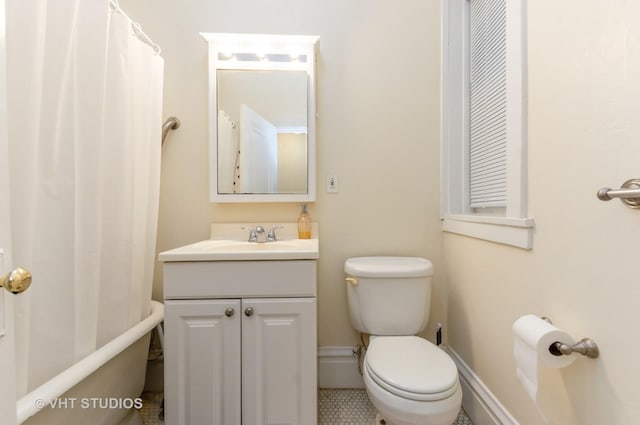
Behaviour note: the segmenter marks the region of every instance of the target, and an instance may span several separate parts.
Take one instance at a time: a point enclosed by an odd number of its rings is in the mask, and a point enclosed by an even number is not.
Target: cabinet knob
[[[251,307],[249,307],[245,309],[245,315],[249,317],[253,315],[254,313],[254,309]]]
[[[235,313],[235,312],[234,308],[227,308],[225,311],[225,316],[230,317],[232,317]]]

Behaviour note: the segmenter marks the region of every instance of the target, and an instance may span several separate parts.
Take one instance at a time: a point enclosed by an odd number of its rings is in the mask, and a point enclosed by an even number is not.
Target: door
[[[10,222],[9,215],[8,160],[7,121],[6,110],[7,106],[6,73],[5,0],[0,0],[0,276],[8,273],[11,267]],[[13,316],[12,295],[0,287],[0,360],[0,412],[0,424],[14,425],[17,423],[16,414],[15,356],[14,351]]]
[[[278,144],[276,127],[263,117],[243,103],[240,114],[240,160],[239,179],[241,193],[278,193]]]
[[[317,379],[316,304],[315,298],[284,298],[282,299],[246,299],[242,301],[242,360],[243,424],[262,425],[315,425],[317,421]]]
[[[165,423],[175,425],[241,425],[240,360],[240,333],[241,327],[240,300],[165,300]]]

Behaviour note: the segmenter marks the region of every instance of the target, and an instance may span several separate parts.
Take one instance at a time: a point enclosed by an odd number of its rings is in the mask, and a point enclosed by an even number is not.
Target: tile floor
[[[321,390],[319,397],[319,418],[318,425],[337,425],[341,424],[358,425],[372,425],[376,415],[376,410],[370,402],[364,390]]]
[[[164,421],[161,417],[161,405],[164,394],[162,393],[156,393],[146,392],[141,395],[143,405],[140,411],[144,425],[164,425]]]
[[[370,402],[364,390],[321,390],[319,401],[319,418],[318,425],[372,425],[375,419],[376,414],[376,410]],[[453,425],[473,425],[471,421],[464,412],[461,410],[456,421]]]
[[[372,425],[376,413],[374,408],[369,401],[365,391],[363,390],[321,390],[319,400],[319,418],[318,425]],[[145,393],[142,395],[143,401],[143,407],[140,412],[143,419],[144,425],[164,425],[164,421],[160,416],[160,405],[162,401],[163,393]],[[473,425],[471,421],[462,409],[453,425]]]

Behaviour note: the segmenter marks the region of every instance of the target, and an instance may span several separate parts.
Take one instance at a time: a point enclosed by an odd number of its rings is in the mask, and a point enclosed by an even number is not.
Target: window
[[[444,3],[443,60],[443,104],[442,187],[443,230],[529,249],[532,248],[533,220],[526,217],[526,122],[524,17],[523,0],[451,0]]]

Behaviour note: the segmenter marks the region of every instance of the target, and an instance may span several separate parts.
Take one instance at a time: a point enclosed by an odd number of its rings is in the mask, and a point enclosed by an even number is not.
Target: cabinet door
[[[175,425],[241,425],[240,359],[241,355],[241,321],[240,300],[165,300],[165,423]]]
[[[255,425],[314,425],[317,421],[317,355],[316,304],[315,298],[270,299],[246,299],[242,300],[243,318],[242,328],[243,360],[242,378],[243,388],[243,423]]]

